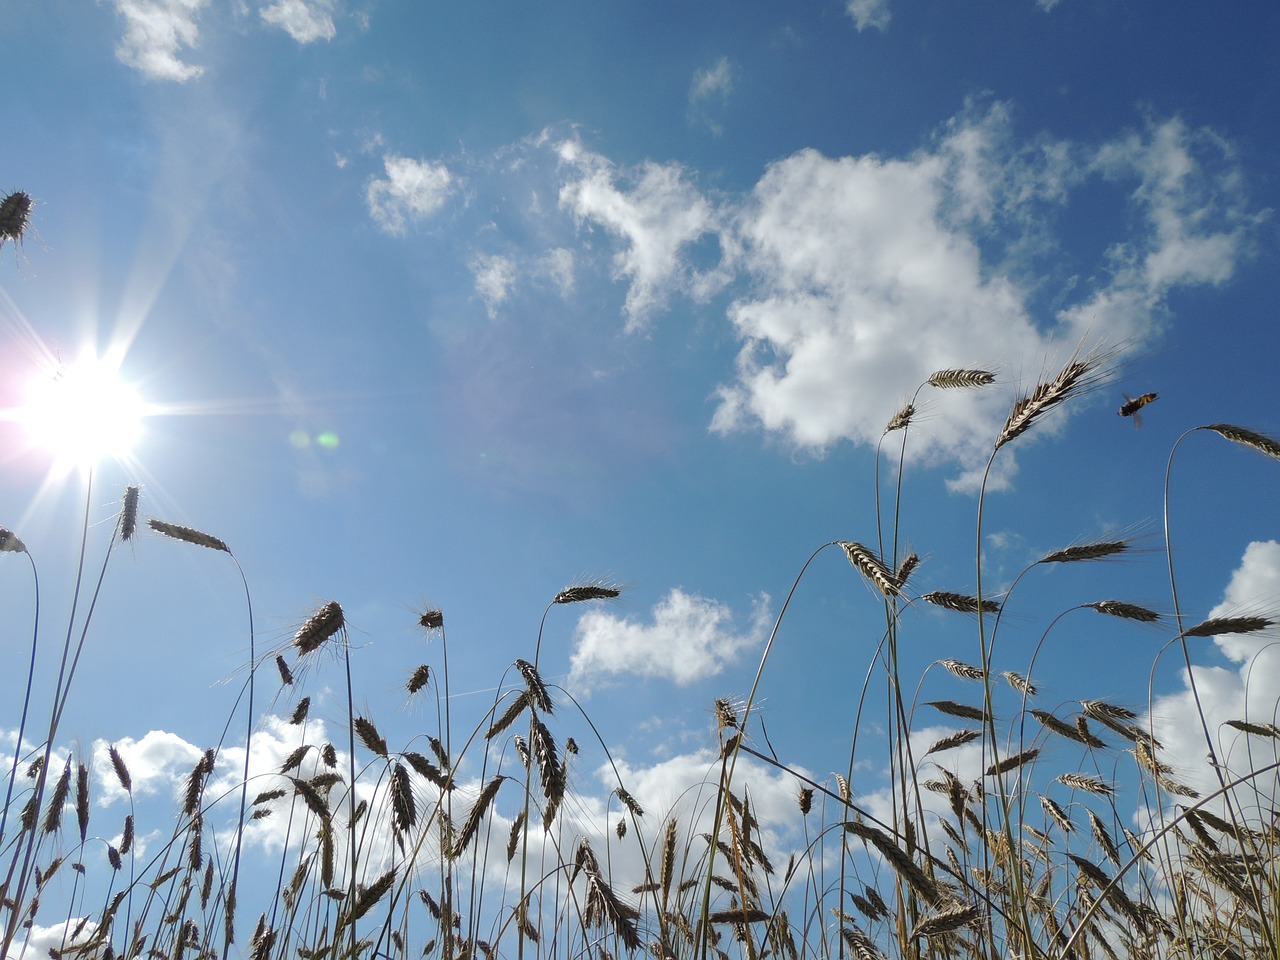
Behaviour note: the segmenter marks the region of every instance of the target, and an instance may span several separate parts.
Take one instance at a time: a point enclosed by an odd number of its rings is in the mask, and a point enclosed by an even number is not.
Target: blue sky
[[[1013,399],[1085,340],[1118,350],[1107,381],[1002,451],[987,507],[988,575],[1002,587],[1028,562],[1067,543],[1134,530],[1145,552],[1105,571],[1051,571],[1010,617],[1011,646],[1030,648],[1051,612],[1108,594],[1169,609],[1159,525],[1165,457],[1183,429],[1217,421],[1279,431],[1274,372],[1280,9],[1257,2],[1221,8],[1092,0],[965,5],[903,0],[496,5],[337,0],[106,0],[96,3],[0,1],[8,93],[0,185],[36,198],[25,244],[0,252],[0,337],[8,405],[49,355],[122,349],[121,373],[155,409],[129,462],[100,464],[91,495],[91,557],[101,555],[123,487],[142,484],[142,513],[206,530],[229,543],[249,579],[260,643],[282,643],[317,604],[335,598],[348,613],[359,698],[393,741],[417,729],[399,688],[411,667],[439,656],[414,625],[427,604],[445,611],[455,689],[483,705],[515,657],[530,657],[543,605],[567,583],[603,580],[625,588],[613,605],[553,610],[542,645],[543,672],[576,691],[657,802],[711,743],[711,700],[748,691],[768,629],[808,553],[831,539],[876,540],[873,451],[887,420],[936,368],[988,368],[999,381],[981,393],[926,393],[908,444],[903,540],[923,555],[922,588],[972,592],[976,476]],[[84,744],[172,733],[172,757],[217,737],[241,677],[248,639],[238,577],[226,558],[148,536],[113,557],[64,736]],[[774,745],[819,775],[842,764],[856,692],[881,629],[881,608],[838,551],[828,550],[801,586],[762,689]],[[1173,503],[1184,604],[1198,618],[1221,602],[1265,606],[1280,592],[1274,464],[1201,434],[1179,453]],[[18,533],[41,564],[46,616],[68,607],[84,489],[80,476],[46,484],[49,455],[1,422],[0,523]],[[1084,632],[1045,653],[1055,695],[1145,701],[1158,637]],[[5,556],[6,643],[25,649],[30,585]],[[930,613],[910,656],[976,658]],[[1160,392],[1140,431],[1115,415],[1125,393]],[[1231,704],[1232,653],[1205,646]],[[1122,666],[1099,675],[1079,646],[1094,641]],[[1155,694],[1179,696],[1177,665],[1158,667]],[[18,675],[0,681],[11,703]]]

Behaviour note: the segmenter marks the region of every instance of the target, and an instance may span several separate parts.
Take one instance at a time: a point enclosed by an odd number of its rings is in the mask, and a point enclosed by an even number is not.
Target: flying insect
[[[1125,417],[1132,417],[1136,426],[1140,427],[1142,423],[1139,411],[1150,403],[1156,400],[1159,395],[1155,392],[1149,392],[1135,398],[1130,397],[1125,393],[1126,401],[1118,410],[1118,415]]]

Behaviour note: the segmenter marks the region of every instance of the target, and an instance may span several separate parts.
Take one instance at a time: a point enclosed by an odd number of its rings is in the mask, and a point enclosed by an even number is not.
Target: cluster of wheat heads
[[[1046,554],[995,595],[983,580],[981,492],[973,592],[929,583],[918,553],[898,550],[903,516],[898,492],[881,511],[877,462],[876,537],[829,542],[869,584],[883,613],[882,635],[863,688],[884,690],[884,754],[868,756],[861,708],[836,774],[821,780],[777,755],[760,729],[756,698],[790,603],[784,604],[748,698],[714,703],[716,759],[686,804],[648,814],[613,764],[609,748],[572,695],[543,679],[542,636],[550,613],[577,604],[611,600],[618,589],[598,582],[569,586],[550,599],[530,652],[501,676],[496,697],[478,716],[455,716],[443,612],[419,614],[439,659],[405,666],[405,694],[434,705],[434,720],[397,749],[358,702],[345,613],[336,600],[319,605],[280,648],[258,655],[246,583],[250,663],[233,719],[244,709],[243,763],[228,764],[224,741],[204,750],[185,778],[174,817],[140,853],[129,759],[112,745],[104,748],[114,790],[130,799],[118,832],[94,833],[91,759],[59,746],[59,731],[103,576],[87,602],[72,601],[55,690],[40,704],[28,679],[0,822],[0,954],[22,956],[36,927],[62,926],[52,957],[325,960],[368,958],[619,957],[648,952],[661,960],[845,958],[1280,958],[1275,704],[1227,723],[1251,748],[1225,754],[1205,721],[1206,771],[1174,769],[1151,719],[1132,707],[1096,699],[1042,705],[1030,662],[1006,663],[1005,611],[1024,577],[1043,567],[1102,562],[1130,551],[1128,537],[1081,541]],[[1190,663],[1187,639],[1270,631],[1273,618],[1258,614],[1184,622],[1166,525],[1172,612],[1104,596],[1067,610],[1165,632]],[[989,461],[1105,374],[1106,356],[1081,353],[1018,399],[992,442]],[[972,626],[972,645],[935,661],[955,693],[924,701],[919,678],[903,675],[900,639],[929,608]],[[222,538],[155,518],[140,525],[138,489],[128,488],[105,552],[103,573],[120,543],[148,534],[235,559]],[[996,380],[988,370],[952,369],[936,372],[889,422],[885,436],[900,438],[898,481],[922,390],[984,390]],[[253,699],[256,686],[270,686],[296,745],[268,769],[250,762],[266,725]],[[769,770],[795,784],[794,824],[785,829],[766,821],[745,770]],[[338,735],[313,716],[310,686],[336,665],[346,688]],[[1272,458],[1280,460],[1280,443],[1251,429],[1219,423],[1196,428]],[[854,793],[854,767],[885,770],[888,788],[876,799]],[[0,528],[0,552],[30,560],[36,611],[40,587],[32,554],[17,534]],[[19,239],[30,206],[0,204],[1,239]],[[583,789],[579,770],[615,770],[606,801]],[[951,729],[925,742],[917,733],[940,722]],[[32,665],[41,636],[38,614],[31,629]]]
[[[1148,631],[1161,630],[1184,654],[1192,694],[1200,704],[1187,640],[1225,635],[1264,635],[1277,624],[1267,615],[1217,617],[1189,626],[1180,609],[1168,518],[1164,535],[1171,587],[1171,612],[1164,615],[1138,603],[1106,597],[1075,605],[1050,619],[1031,656],[1012,664],[1002,633],[1026,628],[1003,617],[1024,578],[1040,567],[1101,562],[1130,552],[1129,536],[1078,542],[1040,557],[996,595],[983,588],[982,476],[976,535],[976,591],[964,592],[922,585],[919,554],[900,551],[901,486],[881,512],[877,482],[877,546],[855,541],[833,541],[882,602],[883,632],[860,702],[849,756],[832,785],[801,778],[799,807],[807,817],[820,796],[824,817],[806,830],[802,896],[779,901],[793,917],[799,902],[806,908],[797,936],[780,940],[787,952],[872,957],[1280,957],[1280,785],[1280,731],[1275,722],[1280,695],[1251,702],[1248,715],[1225,720],[1225,732],[1248,744],[1226,753],[1203,708],[1198,711],[1207,759],[1199,770],[1176,770],[1166,755],[1158,723],[1125,706],[1096,699],[1041,704],[1032,674],[1036,656],[1068,614],[1102,615]],[[967,654],[934,661],[965,694],[925,701],[923,680],[900,669],[899,642],[919,620],[924,604],[969,621],[974,641]],[[987,472],[1001,449],[1106,375],[1107,355],[1079,353],[1017,400],[991,446]],[[901,435],[898,476],[921,389],[981,389],[995,380],[988,371],[955,369],[936,372],[889,421],[884,436]],[[868,721],[862,705],[877,676],[882,682],[886,755],[871,758],[858,739]],[[764,903],[743,885],[736,901],[767,916],[756,929],[755,953],[774,947],[783,908]],[[1212,424],[1186,432],[1208,431],[1278,460],[1280,444],[1261,433],[1234,425]],[[889,786],[861,803],[849,791],[855,765],[886,771]],[[725,749],[767,763],[780,762],[736,727]],[[731,805],[725,808],[729,864],[751,862],[748,853],[734,847]],[[760,666],[762,672],[780,632],[776,629]],[[947,732],[924,739],[918,734],[942,725]]]

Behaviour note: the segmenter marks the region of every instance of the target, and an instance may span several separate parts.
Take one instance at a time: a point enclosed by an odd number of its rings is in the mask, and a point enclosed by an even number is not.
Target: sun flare
[[[136,390],[120,378],[117,364],[87,352],[73,363],[57,365],[54,370],[41,374],[29,382],[19,417],[32,443],[52,453],[57,460],[69,465],[87,467],[105,457],[125,458],[140,437],[144,408]]]

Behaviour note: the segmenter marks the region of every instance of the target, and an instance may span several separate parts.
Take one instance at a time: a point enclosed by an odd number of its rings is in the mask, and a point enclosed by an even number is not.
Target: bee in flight
[[[1136,426],[1140,427],[1142,422],[1138,412],[1144,407],[1158,398],[1157,392],[1149,392],[1135,398],[1131,398],[1125,393],[1126,401],[1118,410],[1118,415],[1125,417],[1132,417]]]

